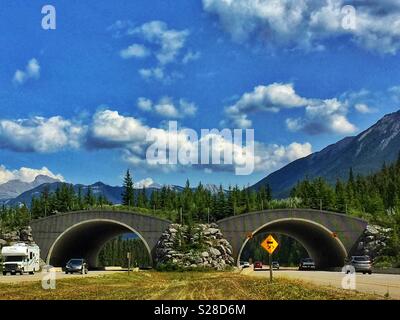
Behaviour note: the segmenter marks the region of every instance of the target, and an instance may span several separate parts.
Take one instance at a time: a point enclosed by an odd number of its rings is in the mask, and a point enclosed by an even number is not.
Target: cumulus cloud
[[[153,112],[156,114],[165,118],[177,119],[181,118],[190,117],[195,115],[197,110],[197,106],[195,104],[184,99],[180,99],[179,101],[175,102],[172,98],[168,97],[164,97],[160,99],[156,104],[150,99],[139,97],[137,103],[138,108],[146,112]]]
[[[40,66],[38,61],[34,58],[32,58],[28,63],[25,69],[26,70],[20,70],[18,69],[15,73],[13,79],[13,83],[17,85],[21,85],[27,82],[28,80],[33,79],[39,79],[40,77]]]
[[[150,43],[158,46],[159,48],[155,55],[161,65],[166,65],[166,64],[174,62],[180,52],[184,46],[187,38],[189,34],[189,30],[181,30],[169,29],[166,23],[161,21],[152,21],[147,23],[146,23],[139,27],[131,29],[127,32],[131,35],[139,35],[141,36]]]
[[[95,113],[92,120],[88,134],[88,139],[87,143],[89,148],[119,148],[131,145],[140,145],[146,138],[147,131],[149,128],[136,118],[127,116],[120,115],[117,111],[109,110],[103,110]]]
[[[0,119],[0,148],[8,149],[13,151],[22,152],[34,152],[45,153],[54,152],[69,148],[78,148],[85,133],[85,127],[63,118],[59,116],[49,118],[39,117],[34,117],[30,119],[12,120],[8,120]]]
[[[145,42],[146,46],[139,44],[134,44],[120,51],[120,56],[125,59],[134,58],[155,58],[157,63],[139,70],[139,75],[146,80],[155,80],[168,84],[183,76],[176,72],[168,70],[170,65],[179,63],[184,64],[194,61],[200,58],[200,52],[196,52],[191,50],[184,50],[190,33],[188,30],[177,30],[169,27],[165,22],[156,20],[136,26],[131,21],[117,21],[107,29],[113,32],[115,37],[130,36]]]
[[[253,92],[246,93],[234,104],[226,108],[225,109],[225,113],[232,124],[242,128],[247,128],[251,126],[251,121],[247,117],[248,113],[263,112],[278,112],[284,108],[294,108],[303,106],[307,104],[308,100],[297,95],[292,84],[273,83],[273,84],[266,86],[261,85],[254,88]]]
[[[192,61],[194,61],[200,59],[201,55],[201,53],[197,51],[198,52],[188,51],[183,58],[182,61],[183,64],[186,64]]]
[[[355,0],[346,1],[342,0],[240,0],[231,1],[211,0],[203,0],[203,9],[218,18],[224,30],[231,34],[232,38],[236,41],[241,42],[253,37],[263,41],[267,44],[292,48],[299,48],[308,50],[322,48],[328,39],[346,36],[361,47],[385,54],[396,54],[400,47],[400,3],[396,0],[373,1]],[[352,6],[356,9],[354,20],[352,10],[346,10],[346,5]]]
[[[148,178],[143,179],[135,183],[134,184],[134,188],[139,189],[143,188],[147,188],[154,184],[154,180],[152,178],[148,177]]]
[[[324,100],[320,99],[302,97],[297,94],[292,84],[276,83],[266,86],[256,86],[253,91],[244,94],[234,104],[225,108],[225,114],[227,119],[221,122],[221,126],[233,126],[241,128],[248,128],[252,126],[252,121],[248,118],[251,114],[263,112],[268,112],[277,113],[283,109],[300,108],[305,109],[305,116],[301,118],[288,118],[286,121],[287,128],[291,131],[297,131],[302,130],[310,134],[331,133],[344,134],[353,133],[358,129],[347,119],[348,107],[348,103],[335,99],[328,99]]]
[[[207,168],[213,171],[232,171],[246,163],[254,163],[255,171],[262,171],[273,170],[291,161],[311,153],[311,146],[308,142],[304,144],[292,143],[287,146],[277,145],[270,145],[256,141],[254,149],[251,144],[239,144],[230,136],[216,130],[194,137],[189,136],[186,128],[172,129],[151,127],[134,117],[121,114],[117,111],[109,109],[97,111],[86,125],[59,117],[45,118],[37,117],[27,120],[0,120],[0,148],[21,152],[54,152],[70,148],[81,148],[89,150],[115,149],[121,152],[122,159],[132,165],[154,169],[169,170],[183,168],[186,164],[178,163],[168,164],[164,166],[148,161],[147,152],[154,141],[148,137],[157,137],[157,143],[166,144],[165,155],[195,150],[200,151],[199,146],[205,141],[210,141],[211,155],[215,152],[221,156],[228,150],[234,154],[232,163],[223,163],[226,159],[222,158],[221,164],[211,164],[202,165],[200,159],[192,168],[203,170]],[[170,106],[171,110],[166,107],[171,101],[161,99],[157,104],[153,104],[149,99],[142,98],[137,101],[143,107],[150,107],[152,111],[182,117],[181,113],[193,114],[197,107],[183,99]],[[43,174],[63,180],[62,176],[54,174],[45,167],[39,170],[24,168],[14,172],[4,168],[0,168],[0,181],[6,181],[17,177],[25,181],[32,179],[39,174]]]
[[[348,120],[346,116],[348,112],[348,105],[336,99],[329,99],[325,100],[316,100],[305,108],[305,117],[294,119],[289,118],[286,123],[289,130],[294,131],[302,130],[309,134],[314,135],[325,133],[332,133],[344,135],[347,134],[352,134],[357,131],[357,127]]]
[[[367,104],[363,103],[359,103],[354,106],[356,110],[360,113],[364,114],[375,113],[376,111],[376,109],[369,107]]]
[[[64,177],[60,174],[55,174],[45,167],[43,167],[40,169],[34,169],[25,167],[21,167],[20,169],[11,170],[7,169],[4,165],[0,165],[0,184],[2,184],[12,180],[18,180],[29,183],[34,181],[36,177],[40,175],[44,175],[61,181],[65,181]]]
[[[120,51],[120,55],[123,59],[136,58],[142,58],[146,57],[150,55],[150,52],[145,46],[137,44],[133,44],[127,48]]]

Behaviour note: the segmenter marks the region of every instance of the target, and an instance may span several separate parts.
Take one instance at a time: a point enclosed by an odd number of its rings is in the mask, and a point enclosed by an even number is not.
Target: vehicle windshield
[[[369,261],[369,258],[364,256],[357,256],[352,258],[356,261]]]
[[[73,265],[77,265],[82,264],[83,260],[82,262],[82,259],[71,259],[68,263]]]
[[[5,262],[21,262],[23,261],[25,257],[23,256],[6,256],[5,258]]]
[[[305,258],[307,259],[303,259],[303,262],[312,262],[314,261],[310,258]]]

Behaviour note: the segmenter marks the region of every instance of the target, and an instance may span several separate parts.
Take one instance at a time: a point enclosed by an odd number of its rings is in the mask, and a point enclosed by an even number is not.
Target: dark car
[[[350,261],[350,265],[352,265],[355,269],[356,272],[361,272],[364,274],[369,273],[367,274],[372,274],[372,264],[371,260],[369,256],[352,256]]]
[[[253,268],[254,270],[258,269],[262,269],[263,267],[263,266],[262,262],[258,261],[257,260],[254,264]]]
[[[278,270],[279,270],[280,266],[278,261],[272,261],[272,268]]]
[[[88,272],[88,265],[85,259],[70,259],[66,265],[65,270],[65,274],[72,273],[70,274],[75,273],[87,274]]]
[[[304,258],[303,260],[302,258],[299,264],[299,270],[310,270],[315,269],[315,264],[313,260],[314,259],[308,258]]]

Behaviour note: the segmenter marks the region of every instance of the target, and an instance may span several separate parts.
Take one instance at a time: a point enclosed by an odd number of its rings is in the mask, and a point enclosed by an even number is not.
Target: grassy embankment
[[[58,280],[56,290],[43,290],[40,283],[0,284],[0,300],[17,299],[72,299],[83,300],[87,299],[146,300],[157,299],[166,300],[209,299],[232,300],[286,300],[290,299],[303,300],[321,299],[325,300],[360,299],[380,299],[376,296],[341,290],[330,287],[321,287],[300,281],[278,278],[272,284],[265,280],[246,276],[231,272],[191,272],[181,273],[153,272],[134,272],[129,276],[125,273],[114,274],[105,276]]]

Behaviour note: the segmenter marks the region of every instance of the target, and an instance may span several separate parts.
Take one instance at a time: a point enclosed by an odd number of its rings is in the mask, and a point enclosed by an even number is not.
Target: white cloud
[[[85,133],[85,127],[74,123],[59,116],[49,118],[39,117],[34,117],[30,119],[14,120],[4,120],[0,119],[0,148],[3,148],[15,151],[24,152],[33,152],[46,153],[59,151],[68,148],[79,148],[81,140]]]
[[[253,92],[246,93],[234,104],[226,108],[225,109],[225,113],[230,121],[230,123],[242,128],[247,128],[251,126],[251,121],[247,117],[248,114],[258,112],[278,112],[284,108],[293,108],[305,106],[308,102],[308,100],[297,95],[292,84],[273,83],[273,84],[266,86],[261,85],[254,88]]]
[[[145,42],[146,46],[144,45],[134,44],[120,52],[121,57],[125,59],[132,58],[145,58],[151,56],[156,58],[156,64],[143,68],[139,69],[139,75],[144,79],[149,81],[154,80],[168,84],[183,76],[177,72],[168,69],[171,69],[170,65],[180,63],[185,64],[200,58],[200,53],[191,51],[184,53],[185,46],[190,33],[188,30],[177,30],[169,27],[165,22],[156,20],[145,23],[140,26],[135,26],[131,21],[118,21],[107,29],[114,32],[114,36],[119,37],[124,35],[137,38]]]
[[[139,97],[137,103],[138,108],[142,110],[143,111],[148,112],[152,111],[153,104],[151,100],[143,97]]]
[[[307,142],[303,144],[294,142],[286,146],[274,144],[268,145],[258,143],[256,146],[255,165],[257,171],[268,173],[275,171],[289,163],[301,158],[308,156],[312,153],[312,148],[311,144]]]
[[[187,117],[191,117],[195,115],[197,111],[197,107],[195,104],[184,99],[180,99],[176,104],[173,99],[169,97],[162,97],[157,103],[153,103],[151,99],[140,97],[137,102],[137,106],[142,110],[146,112],[153,112],[165,118],[178,119]]]
[[[0,184],[6,183],[11,180],[19,180],[25,182],[33,182],[38,175],[44,175],[61,181],[65,181],[64,177],[60,174],[55,174],[45,167],[43,167],[40,169],[35,169],[23,167],[19,168],[21,169],[11,170],[7,169],[4,165],[0,165]]]
[[[185,64],[186,64],[192,61],[196,61],[196,60],[200,59],[201,55],[201,53],[197,51],[198,52],[188,51],[184,57],[183,56],[182,63]]]
[[[354,124],[350,123],[346,116],[348,112],[348,105],[336,99],[327,99],[325,100],[314,100],[313,103],[307,106],[305,116],[304,118],[290,119],[292,118],[287,119],[286,123],[289,130],[294,131],[302,130],[309,134],[315,135],[323,133],[331,133],[344,135],[347,134],[352,134],[358,130]]]
[[[340,0],[267,0],[203,0],[203,7],[205,11],[216,16],[225,30],[229,33],[235,41],[241,42],[253,37],[265,43],[289,48],[316,49],[321,48],[327,40],[341,36],[346,36],[363,48],[386,54],[395,54],[400,48],[400,3],[396,0],[375,1],[353,0],[348,1]],[[351,5],[355,7],[356,11],[355,28],[347,28],[343,27],[349,14],[342,9],[346,5]]]
[[[153,21],[146,23],[139,27],[131,29],[128,33],[132,35],[140,35],[150,43],[159,46],[159,50],[155,53],[156,57],[161,65],[165,65],[174,62],[177,57],[184,46],[189,33],[187,30],[182,30],[180,31],[168,28],[167,24],[161,21]]]
[[[21,85],[28,81],[30,79],[39,79],[40,77],[40,66],[38,61],[34,58],[32,58],[28,63],[24,71],[20,70],[17,70],[14,75],[13,79],[13,83],[17,85]]]
[[[366,104],[362,103],[359,103],[354,106],[355,108],[358,112],[363,114],[374,113],[376,112],[376,109],[370,107]]]
[[[107,110],[103,110],[97,112],[93,117],[89,132],[88,143],[89,148],[120,148],[129,145],[139,145],[145,141],[147,132],[149,128],[141,123],[142,122],[133,117],[127,117],[120,115],[117,111]]]
[[[243,94],[241,98],[234,104],[225,108],[225,114],[227,119],[221,122],[221,126],[235,126],[241,128],[248,128],[252,126],[252,122],[247,116],[259,112],[271,112],[276,113],[284,109],[297,108],[301,108],[305,110],[305,116],[302,118],[288,118],[286,121],[287,128],[291,131],[297,131],[302,130],[310,134],[318,134],[328,132],[338,134],[344,134],[353,133],[358,129],[347,120],[348,107],[348,103],[339,101],[338,99],[329,99],[323,100],[319,99],[302,97],[296,93],[292,84],[275,83],[267,86],[258,86],[251,92]]]
[[[134,184],[134,188],[139,189],[143,188],[147,188],[154,184],[154,182],[152,178],[148,177],[148,178],[143,179]]]
[[[134,58],[144,58],[150,55],[150,52],[145,46],[137,44],[134,44],[125,49],[121,50],[120,55],[121,57],[125,59]]]

